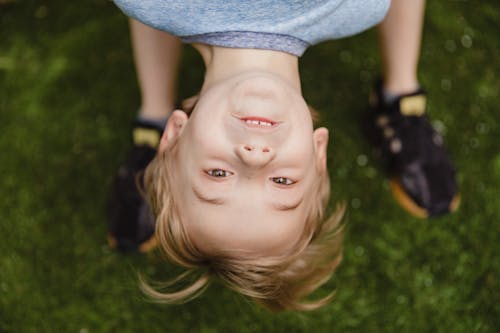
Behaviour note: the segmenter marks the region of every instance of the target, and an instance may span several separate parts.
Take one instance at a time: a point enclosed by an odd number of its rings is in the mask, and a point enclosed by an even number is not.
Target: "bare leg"
[[[130,23],[131,35],[138,79],[141,93],[142,101],[140,116],[149,119],[165,119],[174,109],[177,96],[177,77],[181,48],[181,44],[178,38],[167,33],[152,28],[132,19]]]
[[[387,92],[397,95],[415,91],[419,87],[417,75],[418,62],[420,51],[421,39],[425,4],[425,0],[393,0],[387,16],[379,26],[380,49],[382,58],[383,66],[384,88]]]

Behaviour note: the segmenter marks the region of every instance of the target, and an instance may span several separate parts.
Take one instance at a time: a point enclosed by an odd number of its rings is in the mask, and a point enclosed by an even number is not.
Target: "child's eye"
[[[222,178],[231,176],[233,174],[232,172],[221,169],[212,169],[205,172],[212,177]]]
[[[295,183],[296,182],[288,178],[282,177],[274,177],[270,179],[277,184],[284,185],[291,185]]]

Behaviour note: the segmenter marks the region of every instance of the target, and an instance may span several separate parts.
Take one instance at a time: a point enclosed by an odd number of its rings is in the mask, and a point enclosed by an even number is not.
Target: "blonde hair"
[[[338,206],[335,212],[327,218],[323,218],[330,194],[330,183],[327,170],[321,172],[314,186],[313,195],[309,204],[306,223],[300,239],[292,250],[279,256],[265,257],[250,256],[239,254],[208,255],[200,251],[191,241],[182,222],[181,215],[172,190],[172,161],[177,153],[177,142],[173,142],[165,152],[159,153],[146,169],[144,182],[152,209],[156,217],[156,236],[161,248],[167,259],[185,268],[185,272],[174,279],[164,284],[161,289],[171,290],[179,285],[195,279],[193,283],[182,289],[170,292],[161,292],[141,280],[141,288],[154,299],[168,303],[181,303],[186,302],[200,295],[213,280],[218,280],[232,289],[253,299],[272,311],[293,310],[313,310],[329,302],[334,297],[334,292],[318,300],[308,301],[303,299],[329,280],[342,259],[342,228],[341,219],[345,209],[344,205]]]

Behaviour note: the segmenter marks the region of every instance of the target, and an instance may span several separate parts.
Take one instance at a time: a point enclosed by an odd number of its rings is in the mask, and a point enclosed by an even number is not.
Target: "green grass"
[[[500,66],[500,5],[475,1],[429,1],[419,77],[430,94],[429,114],[444,131],[449,150],[459,170],[462,205],[457,214],[432,220],[419,220],[408,216],[392,199],[387,182],[360,133],[359,118],[366,106],[366,96],[379,68],[375,34],[373,30],[348,39],[313,46],[301,60],[305,97],[321,112],[323,122],[332,132],[329,161],[334,200],[345,200],[349,207],[344,261],[337,274],[320,293],[336,286],[337,300],[320,310],[310,313],[271,314],[238,295],[214,284],[201,298],[182,306],[162,306],[147,301],[137,288],[137,271],[155,278],[170,278],[177,270],[151,257],[119,255],[110,251],[105,244],[106,224],[104,208],[111,178],[129,146],[129,125],[139,104],[126,18],[107,0],[89,0],[82,2],[0,0],[0,332],[403,332],[500,332],[500,146],[499,142]],[[197,91],[202,75],[201,61],[192,50],[186,49],[180,84],[182,97]]]

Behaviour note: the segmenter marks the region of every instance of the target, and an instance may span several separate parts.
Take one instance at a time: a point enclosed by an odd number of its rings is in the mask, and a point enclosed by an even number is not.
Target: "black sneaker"
[[[108,242],[111,247],[123,252],[148,252],[156,246],[156,239],[154,234],[155,226],[154,218],[148,204],[142,194],[142,189],[143,171],[156,154],[158,145],[163,131],[155,126],[145,122],[135,121],[132,131],[133,137],[133,145],[125,161],[118,171],[112,185],[111,194],[108,204],[108,215],[109,225]]]
[[[449,213],[454,211],[458,208],[460,201],[455,175],[456,171],[445,150],[442,137],[431,125],[425,113],[426,105],[426,94],[424,90],[420,89],[412,93],[399,96],[390,103],[385,103],[382,91],[382,85],[380,81],[376,86],[375,90],[370,99],[370,110],[368,119],[366,123],[371,143],[380,151],[389,175],[393,194],[402,207],[415,216],[425,218]]]

